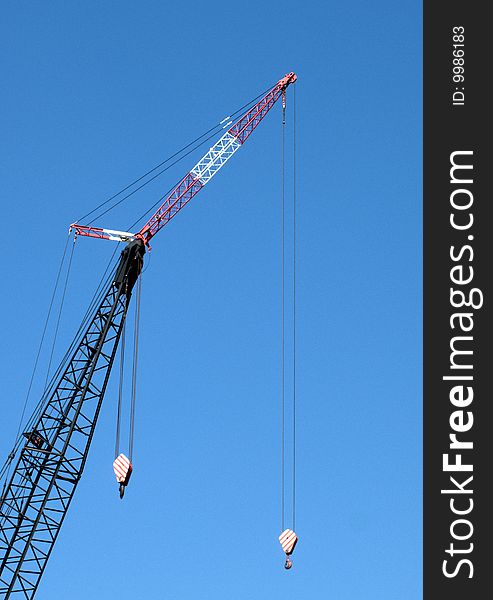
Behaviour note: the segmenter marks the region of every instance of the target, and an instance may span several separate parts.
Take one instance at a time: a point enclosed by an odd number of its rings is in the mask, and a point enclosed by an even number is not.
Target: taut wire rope
[[[296,387],[297,383],[296,378],[296,340],[296,328],[297,324],[296,319],[296,311],[297,307],[296,302],[296,274],[297,266],[296,262],[297,256],[297,234],[296,230],[297,226],[296,218],[297,214],[296,195],[296,188],[297,184],[296,173],[297,160],[296,147],[296,83],[293,86],[293,368],[293,464],[293,473],[292,477],[293,495],[293,514],[292,519],[294,531],[296,527],[296,437],[296,421],[297,417],[296,410]]]
[[[73,257],[75,248],[76,238],[74,238],[71,251],[66,275],[59,309],[57,319],[49,360],[46,374],[45,383],[45,390],[48,384],[49,375],[57,339],[58,332],[62,313],[69,279]]]
[[[281,311],[281,412],[282,410],[281,438],[281,531],[284,531],[285,499],[285,110],[283,105],[281,132],[281,257],[282,261],[281,274],[281,286],[282,290]]]
[[[118,388],[117,417],[115,448],[115,458],[117,458],[119,454],[121,423],[121,418],[123,394],[124,373],[125,353],[125,332],[126,320],[125,317],[122,326],[120,353],[119,387]]]
[[[281,137],[281,258],[282,262],[281,271],[281,286],[282,290],[281,299],[281,531],[285,530],[286,498],[286,377],[286,247],[286,191],[285,176],[286,166],[285,103],[283,102]],[[292,237],[292,361],[291,365],[292,373],[292,462],[291,488],[292,510],[292,529],[296,528],[296,454],[297,432],[296,428],[297,410],[297,383],[296,379],[297,359],[296,337],[297,331],[297,299],[296,294],[297,278],[297,194],[296,190],[297,184],[296,164],[297,160],[296,151],[296,86],[294,86],[293,97],[293,172]]]
[[[102,212],[92,218],[87,225],[91,225],[97,219],[106,214],[127,199],[168,170],[215,136],[230,123],[223,124],[230,120],[243,110],[252,105],[261,97],[263,97],[272,87],[272,86],[248,102],[224,119],[187,144],[164,160],[133,181],[78,219],[77,222],[80,222],[98,211],[104,206],[140,182],[153,173],[158,169],[175,158],[180,157],[153,176]],[[186,154],[181,154],[190,147],[192,147]]]
[[[142,272],[137,280],[137,289],[135,310],[134,333],[134,347],[132,373],[132,384],[130,410],[129,448],[129,459],[132,463],[134,442],[135,420],[136,399],[137,383],[137,369],[138,361],[139,339],[140,311],[142,286]]]
[[[5,479],[2,493],[2,497],[9,477],[11,464],[15,456],[16,446],[22,425],[37,369],[49,322],[58,286],[64,263],[70,236],[70,232],[66,239],[62,256],[57,273],[53,290],[50,301],[47,315],[44,324],[35,359],[21,413],[15,438],[13,450],[9,453],[6,462],[0,472],[0,477]]]

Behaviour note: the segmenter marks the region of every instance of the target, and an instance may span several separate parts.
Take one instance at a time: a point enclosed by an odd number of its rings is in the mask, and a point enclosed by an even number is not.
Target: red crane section
[[[234,123],[230,128],[209,150],[206,154],[183,178],[170,193],[160,207],[141,229],[137,233],[124,232],[80,225],[76,223],[70,225],[77,235],[120,241],[128,241],[139,238],[148,246],[154,235],[168,223],[206,184],[244,143],[281,96],[284,97],[286,88],[297,80],[296,74],[292,72],[286,75],[258,102]]]

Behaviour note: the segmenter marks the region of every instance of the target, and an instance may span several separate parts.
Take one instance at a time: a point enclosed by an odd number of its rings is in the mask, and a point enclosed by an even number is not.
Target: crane
[[[14,598],[29,599],[34,597],[78,484],[82,476],[135,284],[141,274],[145,253],[152,239],[214,176],[245,142],[278,100],[282,98],[284,109],[286,88],[297,80],[296,73],[290,72],[278,81],[256,104],[235,121],[222,136],[172,190],[158,209],[138,232],[125,232],[71,223],[75,235],[126,242],[115,270],[111,272],[97,302],[89,307],[84,326],[68,350],[67,359],[59,368],[39,410],[31,417],[18,445],[9,456],[13,469],[0,497],[0,599]]]

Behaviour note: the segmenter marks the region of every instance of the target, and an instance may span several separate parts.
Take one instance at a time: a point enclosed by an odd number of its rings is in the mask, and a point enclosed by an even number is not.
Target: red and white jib
[[[198,193],[226,163],[244,143],[282,95],[284,103],[286,88],[297,80],[296,73],[290,72],[280,79],[274,87],[260,100],[233,124],[228,116],[220,124],[226,122],[222,129],[231,126],[223,135],[173,189],[162,204],[139,232],[134,233],[123,231],[86,226],[74,223],[70,226],[76,235],[121,242],[128,242],[140,237],[148,247],[152,237],[163,227]]]

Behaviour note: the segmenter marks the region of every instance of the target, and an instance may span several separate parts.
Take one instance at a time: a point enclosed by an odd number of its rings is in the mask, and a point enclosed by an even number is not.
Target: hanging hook
[[[285,88],[282,92],[282,124],[285,125],[286,119],[285,121],[286,107],[286,93]]]
[[[291,560],[291,556],[294,550],[297,543],[298,539],[295,533],[291,529],[287,529],[282,532],[278,538],[286,557],[284,568],[287,570],[291,569],[293,565]]]

